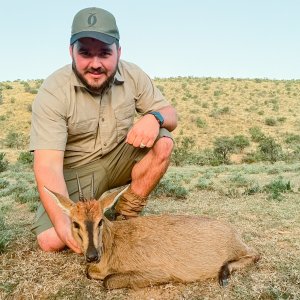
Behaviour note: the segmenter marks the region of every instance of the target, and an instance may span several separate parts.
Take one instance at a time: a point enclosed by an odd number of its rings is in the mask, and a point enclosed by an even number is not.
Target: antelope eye
[[[101,219],[98,224],[98,227],[101,227],[102,225],[103,219]]]
[[[80,226],[77,222],[73,222],[73,224],[74,228],[79,229],[80,227]]]

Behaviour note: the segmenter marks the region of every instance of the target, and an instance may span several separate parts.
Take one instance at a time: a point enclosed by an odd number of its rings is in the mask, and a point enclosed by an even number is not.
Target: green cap
[[[103,42],[107,44],[112,44],[119,40],[119,33],[114,16],[109,12],[103,9],[92,7],[81,10],[75,15],[73,20],[72,27],[70,43],[71,45],[81,38],[87,37],[94,38]]]

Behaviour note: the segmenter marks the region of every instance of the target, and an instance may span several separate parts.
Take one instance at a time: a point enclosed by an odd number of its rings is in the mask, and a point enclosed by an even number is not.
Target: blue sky
[[[0,3],[1,46],[0,51],[0,81],[20,79],[34,79],[45,78],[57,69],[70,62],[68,49],[72,19],[76,12],[85,7],[97,6],[108,10],[115,15],[121,36],[122,58],[137,64],[152,77],[175,77],[179,76],[287,79],[300,79],[300,1],[296,0],[175,0],[154,0],[150,1],[136,0],[93,1],[87,0],[74,0],[70,1],[60,0],[43,1],[39,0],[11,0]]]

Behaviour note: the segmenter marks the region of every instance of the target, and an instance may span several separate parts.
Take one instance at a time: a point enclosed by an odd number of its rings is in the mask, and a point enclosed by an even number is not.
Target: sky
[[[96,6],[110,11],[116,18],[121,37],[122,59],[138,64],[151,78],[163,78],[185,76],[201,77],[291,79],[300,79],[300,0],[294,0],[153,0],[149,1],[137,0],[97,0],[53,0],[49,1],[33,0],[10,0],[0,2],[0,14],[1,42],[0,47],[0,81],[36,79],[44,79],[57,69],[71,62],[68,48],[73,17],[80,9]]]

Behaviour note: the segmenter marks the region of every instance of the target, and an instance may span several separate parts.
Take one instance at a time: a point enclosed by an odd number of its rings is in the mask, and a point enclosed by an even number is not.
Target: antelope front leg
[[[89,279],[103,280],[103,279],[108,275],[106,270],[100,269],[102,268],[98,265],[100,264],[89,264],[86,269],[86,274]]]

